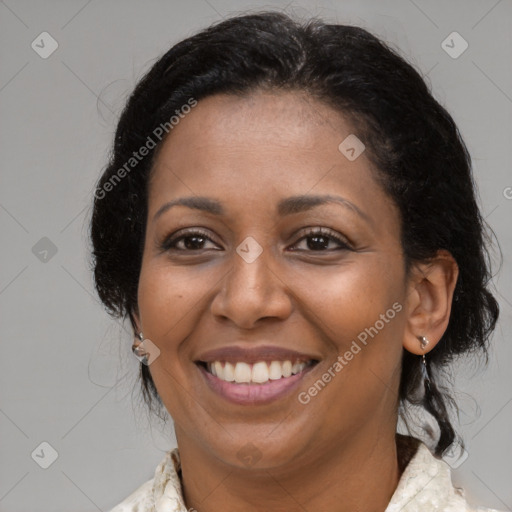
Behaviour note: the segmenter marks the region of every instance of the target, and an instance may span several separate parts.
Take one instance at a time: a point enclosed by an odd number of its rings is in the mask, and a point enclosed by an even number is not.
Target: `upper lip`
[[[297,361],[304,362],[312,360],[319,361],[318,355],[303,353],[277,346],[264,345],[250,348],[233,345],[207,351],[198,356],[195,362],[201,362],[210,363],[215,361],[244,362],[251,364],[262,361],[267,362],[276,361],[284,361],[289,360],[293,362]]]

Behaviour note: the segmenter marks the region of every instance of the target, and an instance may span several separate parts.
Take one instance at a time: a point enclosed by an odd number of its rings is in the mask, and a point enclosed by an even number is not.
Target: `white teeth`
[[[287,361],[284,361],[282,365],[282,369],[283,377],[290,377],[292,373],[292,365],[291,361]]]
[[[269,378],[272,380],[276,380],[281,378],[282,376],[282,366],[280,362],[278,361],[272,361],[269,368]]]
[[[294,363],[292,367],[291,373],[294,375],[298,373],[304,369],[305,365],[305,363]]]
[[[264,362],[259,362],[254,364],[252,368],[252,381],[258,383],[263,383],[269,381],[269,370],[267,364]]]
[[[235,382],[240,383],[250,383],[252,375],[251,367],[248,363],[241,362],[236,363],[234,372]]]
[[[235,380],[234,366],[231,363],[227,362],[226,361],[224,368],[224,378],[223,380],[230,382],[236,381]]]
[[[289,377],[297,374],[303,371],[311,362],[295,362],[294,364],[289,360],[284,361],[273,361],[269,363],[261,361],[251,365],[244,362],[239,362],[235,363],[215,361],[207,364],[208,371],[220,379],[228,382],[245,383],[265,383],[271,380],[276,380]]]
[[[224,373],[222,365],[219,361],[215,361],[212,367],[213,372],[214,370],[214,375],[219,376],[219,378],[223,379],[224,377]]]

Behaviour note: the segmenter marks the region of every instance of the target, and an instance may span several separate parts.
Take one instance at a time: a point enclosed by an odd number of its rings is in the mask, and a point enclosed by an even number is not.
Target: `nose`
[[[292,301],[287,286],[280,277],[276,266],[271,264],[271,258],[270,251],[265,250],[258,258],[250,263],[244,260],[238,253],[234,253],[232,269],[225,275],[220,289],[211,303],[211,312],[217,318],[228,319],[238,327],[244,329],[253,329],[262,319],[285,320],[292,312]]]

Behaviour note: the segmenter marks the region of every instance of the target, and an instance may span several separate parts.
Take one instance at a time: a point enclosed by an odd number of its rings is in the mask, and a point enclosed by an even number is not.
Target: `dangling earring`
[[[132,351],[135,356],[142,362],[147,361],[147,353],[145,350],[143,343],[144,337],[142,332],[140,332],[135,339],[134,343],[132,345]]]
[[[425,388],[425,389],[427,393],[430,389],[430,381],[425,354],[423,354],[422,357],[422,362],[421,367],[422,375],[424,380]],[[429,343],[429,340],[424,336],[419,336],[418,338],[421,344],[421,348],[424,350]]]

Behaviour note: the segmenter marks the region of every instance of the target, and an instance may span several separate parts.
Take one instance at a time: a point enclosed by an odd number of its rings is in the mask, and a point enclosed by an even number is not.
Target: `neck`
[[[310,457],[307,464],[295,464],[264,470],[247,469],[230,466],[198,449],[197,445],[179,437],[177,433],[181,461],[184,498],[188,508],[200,512],[211,512],[221,510],[228,512],[243,510],[249,512],[275,511],[300,512],[307,510],[320,510],[328,512],[353,512],[361,509],[367,512],[384,512],[396,488],[404,466],[408,461],[399,465],[399,451],[404,445],[402,436],[395,437],[395,432],[386,435],[376,435],[372,443],[357,437],[338,449],[331,447],[323,451],[324,457]]]

